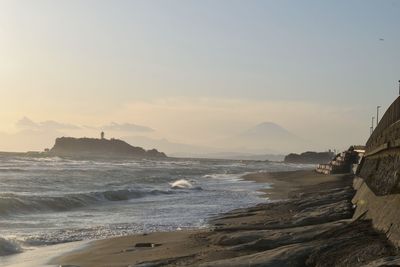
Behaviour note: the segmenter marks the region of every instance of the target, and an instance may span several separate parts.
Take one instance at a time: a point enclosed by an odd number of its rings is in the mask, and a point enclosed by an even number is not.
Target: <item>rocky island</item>
[[[331,151],[325,152],[315,152],[310,151],[299,154],[292,153],[286,156],[285,155],[284,162],[286,163],[307,164],[312,164],[325,163],[329,162],[333,158],[335,154]]]
[[[140,147],[136,147],[129,144],[122,140],[116,139],[105,139],[102,135],[102,138],[81,138],[65,137],[57,138],[54,145],[47,153],[53,156],[61,156],[84,157],[94,157],[99,158],[110,157],[125,158],[123,157],[134,158],[167,158],[166,154],[155,149],[147,150]]]

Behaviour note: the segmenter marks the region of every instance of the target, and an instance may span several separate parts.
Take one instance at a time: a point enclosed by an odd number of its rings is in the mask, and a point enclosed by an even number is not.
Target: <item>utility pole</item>
[[[400,80],[398,81],[399,83],[399,96],[400,94]]]
[[[382,107],[378,105],[377,108],[376,122],[376,126],[378,126],[379,120],[379,109]]]

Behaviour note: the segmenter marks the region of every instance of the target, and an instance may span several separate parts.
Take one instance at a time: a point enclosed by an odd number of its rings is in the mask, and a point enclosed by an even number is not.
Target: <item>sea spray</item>
[[[178,180],[170,184],[171,186],[171,188],[176,189],[192,189],[193,187],[193,185],[188,181],[184,179],[179,179],[181,180]]]
[[[199,186],[192,186],[194,185],[190,182],[184,179],[181,179],[169,184],[173,190],[174,189],[184,189],[197,190],[201,190],[203,189]]]

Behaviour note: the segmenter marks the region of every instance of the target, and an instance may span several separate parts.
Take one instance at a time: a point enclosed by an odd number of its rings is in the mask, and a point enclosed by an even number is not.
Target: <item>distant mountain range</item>
[[[285,138],[283,139],[292,138],[297,138],[296,136],[285,129],[281,126],[275,123],[271,122],[263,122],[247,130],[240,135],[240,137],[244,138],[259,139],[271,138],[272,139],[278,139]]]
[[[157,148],[158,149],[165,152],[169,155],[179,153],[185,154],[196,153],[207,153],[211,151],[217,152],[216,148],[202,146],[198,146],[194,145],[171,142],[165,138],[159,139],[150,138],[145,136],[126,136],[121,138],[131,144],[143,147],[147,149]]]
[[[283,160],[284,156],[283,154],[295,151],[302,151],[309,147],[304,140],[277,124],[272,122],[264,122],[250,128],[239,134],[222,140],[217,141],[215,147],[186,144],[171,142],[166,139],[155,139],[143,136],[125,136],[122,139],[133,145],[141,146],[147,149],[156,148],[167,153],[169,156],[184,157],[201,157],[216,158],[239,159],[264,160],[269,160],[278,161]]]
[[[259,150],[261,149],[283,153],[283,152],[300,151],[308,147],[308,145],[305,140],[288,131],[288,130],[277,124],[272,122],[264,122],[255,126],[232,138],[232,141],[241,145],[251,150]]]

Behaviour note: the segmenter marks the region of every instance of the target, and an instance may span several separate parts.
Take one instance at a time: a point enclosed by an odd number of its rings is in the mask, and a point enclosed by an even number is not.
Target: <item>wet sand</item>
[[[315,266],[361,266],[381,258],[396,254],[394,248],[386,239],[385,235],[372,229],[370,222],[352,218],[354,211],[351,201],[354,194],[351,175],[334,175],[328,176],[317,174],[312,171],[295,171],[297,172],[259,173],[247,175],[243,178],[262,183],[273,183],[272,188],[264,191],[273,202],[249,208],[235,210],[210,220],[210,227],[202,230],[145,234],[94,241],[86,248],[54,259],[53,263],[66,265],[87,266],[139,266],[143,267],[158,266]]]
[[[271,188],[260,190],[265,193],[269,199],[275,201],[277,200],[288,199],[290,192],[292,192],[309,186],[313,186],[327,182],[338,183],[340,187],[342,184],[342,176],[328,175],[324,175],[317,173],[313,171],[289,171],[285,172],[266,172],[252,173],[241,177],[246,180],[253,181],[260,183],[270,183],[272,184]]]

